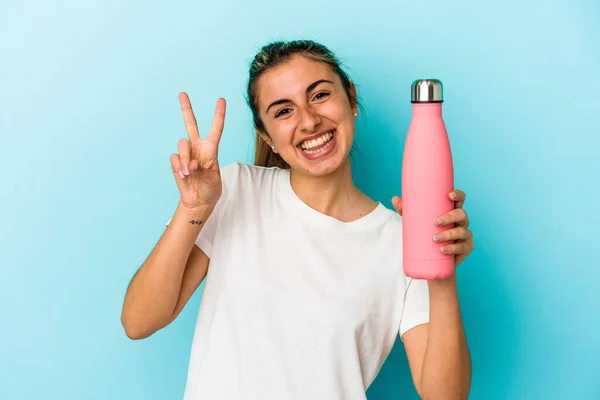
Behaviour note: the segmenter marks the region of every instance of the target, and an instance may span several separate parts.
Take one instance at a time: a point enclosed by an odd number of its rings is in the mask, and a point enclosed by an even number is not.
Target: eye
[[[314,99],[319,100],[320,100],[329,96],[329,93],[327,92],[320,92],[315,95]]]
[[[287,114],[287,112],[284,113],[284,111],[287,111],[291,109],[288,108],[284,108],[280,110],[273,116],[276,118],[280,117],[279,116]]]

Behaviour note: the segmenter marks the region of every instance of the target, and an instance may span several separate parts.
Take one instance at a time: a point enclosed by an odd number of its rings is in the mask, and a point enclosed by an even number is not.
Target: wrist
[[[184,205],[180,202],[177,208],[176,213],[181,214],[186,220],[191,221],[202,221],[201,224],[207,219],[214,210],[214,206],[201,206],[190,208]]]
[[[445,279],[436,279],[427,281],[430,293],[433,292],[434,294],[447,293],[449,292],[454,294],[457,290],[457,286],[456,271],[451,276]]]

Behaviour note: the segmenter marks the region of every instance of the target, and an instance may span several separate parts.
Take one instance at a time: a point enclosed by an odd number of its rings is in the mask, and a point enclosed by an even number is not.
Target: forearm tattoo
[[[199,225],[203,223],[203,221],[201,220],[190,220],[189,223],[192,224],[197,224]]]

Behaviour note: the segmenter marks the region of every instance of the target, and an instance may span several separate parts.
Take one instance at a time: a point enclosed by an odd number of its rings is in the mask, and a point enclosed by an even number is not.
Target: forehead
[[[320,79],[326,79],[337,83],[338,77],[328,65],[302,56],[294,56],[293,58],[269,70],[259,79],[257,87],[259,96],[259,103],[261,106],[275,100],[282,98],[292,98],[298,95],[303,95],[307,86]]]

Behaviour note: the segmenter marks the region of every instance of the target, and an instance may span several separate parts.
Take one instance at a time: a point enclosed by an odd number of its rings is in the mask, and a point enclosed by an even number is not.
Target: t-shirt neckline
[[[286,207],[291,207],[303,221],[323,228],[347,231],[357,231],[371,228],[380,225],[391,217],[386,208],[379,200],[376,207],[369,213],[353,221],[345,222],[320,212],[314,209],[300,199],[294,191],[291,185],[290,178],[290,169],[280,169],[279,174],[279,193],[284,201],[283,204]]]

